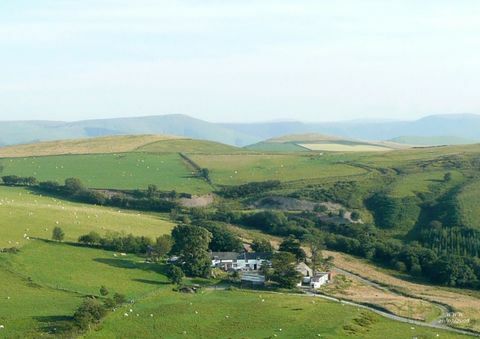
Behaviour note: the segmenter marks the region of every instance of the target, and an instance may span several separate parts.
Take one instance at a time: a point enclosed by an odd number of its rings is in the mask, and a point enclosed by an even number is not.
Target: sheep
[[[0,329],[4,329],[5,328],[4,325],[0,325]]]

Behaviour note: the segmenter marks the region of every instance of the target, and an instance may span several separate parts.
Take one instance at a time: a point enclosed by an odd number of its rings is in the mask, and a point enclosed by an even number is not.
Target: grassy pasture
[[[1,283],[0,294],[0,322],[5,328],[0,330],[0,338],[37,338],[41,336],[46,337],[44,331],[39,329],[48,327],[50,323],[70,317],[76,308],[81,302],[81,297],[73,293],[45,288],[30,282],[19,276],[6,270],[0,266],[0,279]]]
[[[447,332],[416,327],[412,330],[410,325],[390,321],[366,311],[317,298],[243,291],[206,291],[202,294],[184,295],[164,290],[135,304],[131,315],[124,317],[124,310],[119,310],[108,317],[99,331],[89,333],[85,338],[130,338],[134,337],[151,338],[183,338],[187,337],[204,338],[325,338],[342,338],[346,337],[367,338],[385,338],[387,332],[389,338],[402,338],[413,336],[421,338],[435,338],[437,333],[443,338],[457,338],[462,336],[448,334]],[[366,317],[372,321],[368,324],[363,322]]]
[[[178,137],[162,135],[131,135],[129,136],[114,136],[68,140],[55,141],[20,145],[11,146],[0,148],[0,157],[23,157],[68,154],[83,154],[106,153],[116,153],[132,151],[144,145],[165,140],[178,139]]]
[[[202,167],[206,167],[210,169],[211,177],[215,184],[228,185],[235,185],[255,181],[259,181],[276,179],[283,181],[288,181],[304,179],[313,179],[333,177],[342,177],[358,175],[366,173],[363,169],[351,166],[345,164],[337,163],[339,159],[329,155],[319,156],[309,156],[278,154],[234,154],[230,155],[192,155],[191,158]]]
[[[426,193],[431,192],[432,187],[436,185],[445,185],[444,180],[444,175],[448,172],[452,173],[452,181],[447,185],[449,186],[462,180],[463,176],[459,171],[443,171],[430,171],[414,173],[399,176],[391,186],[391,195],[400,198],[408,196],[414,196],[418,193]]]
[[[45,242],[37,239],[23,248],[20,253],[0,256],[0,263],[25,276],[29,277],[37,284],[51,288],[72,291],[84,295],[98,295],[100,286],[105,285],[112,293],[116,292],[124,294],[131,298],[136,298],[142,296],[167,284],[167,278],[161,274],[163,268],[158,265],[146,264],[142,258],[130,254],[122,256],[114,252],[59,243]]]
[[[154,215],[125,211],[83,204],[68,202],[31,193],[27,190],[22,188],[12,188],[0,186],[0,248],[16,246],[22,246],[30,242],[23,236],[46,238],[50,238],[52,230],[57,225],[63,228],[66,234],[66,240],[74,241],[81,235],[94,230],[101,234],[107,231],[117,231],[154,237],[171,231],[173,224]]]
[[[136,151],[156,153],[170,153],[174,152],[191,153],[231,153],[240,152],[242,149],[212,141],[187,139],[177,139],[173,140],[163,140],[150,143],[137,148]]]
[[[182,160],[178,154],[122,153],[124,154],[107,154],[73,155],[0,159],[0,163],[5,167],[3,175],[12,174],[20,176],[33,176],[41,181],[50,180],[62,181],[69,177],[76,177],[81,179],[85,185],[91,188],[128,189],[146,188],[150,184],[155,184],[162,190],[176,190],[180,192],[203,193],[210,191],[210,186],[204,181],[193,176],[192,171]]]
[[[261,142],[256,144],[250,145],[244,148],[246,149],[259,152],[278,152],[282,153],[295,152],[308,152],[309,150],[296,144],[297,143],[289,142],[282,143],[278,142]]]
[[[330,143],[312,143],[298,144],[301,146],[310,150],[315,151],[341,152],[382,152],[391,151],[392,149],[385,147],[373,145],[363,144],[345,144],[332,142]]]

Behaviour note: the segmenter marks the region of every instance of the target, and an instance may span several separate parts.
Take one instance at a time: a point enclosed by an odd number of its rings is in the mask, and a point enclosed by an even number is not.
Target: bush
[[[73,316],[75,323],[80,329],[85,330],[89,328],[93,324],[97,323],[105,316],[107,312],[104,305],[97,300],[93,298],[87,298],[79,307]]]

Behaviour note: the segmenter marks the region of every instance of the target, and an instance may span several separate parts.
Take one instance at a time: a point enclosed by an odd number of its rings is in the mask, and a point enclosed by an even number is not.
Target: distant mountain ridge
[[[470,114],[433,115],[412,121],[393,121],[361,120],[337,122],[309,123],[294,121],[251,123],[214,123],[178,114],[167,115],[126,118],[88,120],[73,122],[49,121],[12,121],[0,122],[0,145],[8,145],[65,139],[118,135],[159,134],[177,135],[190,138],[210,140],[236,146],[245,146],[269,139],[286,135],[316,133],[341,137],[373,141],[391,140],[396,138],[400,141],[415,138],[419,140],[423,138],[435,138],[435,144],[447,144],[451,142],[460,143],[464,141],[468,143],[480,142],[480,115]]]

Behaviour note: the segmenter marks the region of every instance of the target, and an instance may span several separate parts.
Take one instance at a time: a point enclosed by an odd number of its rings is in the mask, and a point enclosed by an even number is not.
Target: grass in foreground
[[[241,291],[206,291],[202,294],[186,295],[164,290],[125,309],[119,310],[108,317],[99,331],[89,333],[85,338],[130,338],[134,337],[149,338],[279,338],[383,338],[436,338],[437,333],[443,338],[458,338],[462,336],[450,334],[444,331],[415,327],[411,330],[411,325],[391,321],[367,311],[312,297]],[[130,307],[134,312],[128,312]]]
[[[37,338],[41,336],[45,337],[45,333],[53,331],[53,324],[60,321],[68,320],[81,302],[81,297],[72,293],[42,287],[6,270],[0,266],[0,279],[1,283],[0,294],[0,325],[4,325],[4,329],[0,329],[0,338]]]

